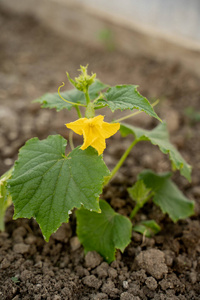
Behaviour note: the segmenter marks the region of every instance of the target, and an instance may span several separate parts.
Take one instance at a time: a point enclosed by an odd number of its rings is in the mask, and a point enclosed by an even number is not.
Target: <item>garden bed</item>
[[[150,202],[139,213],[134,222],[147,219],[155,219],[162,228],[161,232],[153,238],[145,238],[134,232],[132,236],[132,241],[123,254],[117,252],[115,261],[109,265],[95,252],[91,252],[84,256],[84,251],[76,236],[74,213],[68,224],[64,224],[58,232],[46,244],[36,221],[23,219],[12,220],[13,207],[9,208],[6,215],[6,230],[0,234],[0,299],[38,299],[58,300],[63,299],[120,299],[125,300],[154,299],[159,300],[170,299],[199,299],[200,289],[200,229],[200,141],[199,137],[200,123],[190,119],[185,113],[185,109],[192,106],[195,111],[200,111],[200,100],[199,77],[178,64],[141,55],[131,56],[116,49],[112,51],[92,47],[71,39],[64,39],[53,33],[29,16],[12,15],[3,9],[0,12],[0,22],[1,26],[0,45],[0,169],[1,174],[11,167],[17,157],[18,150],[29,138],[37,136],[41,139],[58,132],[68,139],[68,132],[64,124],[73,120],[71,113],[62,111],[58,114],[52,110],[40,110],[39,106],[30,102],[46,92],[55,92],[62,81],[67,82],[65,72],[75,75],[80,64],[84,65],[88,64],[91,71],[96,72],[99,79],[111,85],[128,83],[140,85],[139,91],[150,100],[160,98],[160,104],[156,110],[160,117],[167,121],[172,143],[177,147],[187,162],[193,166],[192,183],[188,183],[178,172],[172,177],[186,196],[196,201],[195,216],[175,224]],[[121,171],[105,189],[102,196],[119,212],[124,215],[129,215],[134,205],[126,191],[136,180],[137,174],[146,167],[158,172],[170,170],[170,164],[167,158],[155,147],[146,142],[142,142],[133,150],[123,166]],[[114,136],[109,142],[104,156],[110,170],[120,157],[129,142],[128,138],[121,143],[118,136]],[[129,122],[151,130],[158,122],[141,113]],[[75,143],[81,142],[78,138]]]

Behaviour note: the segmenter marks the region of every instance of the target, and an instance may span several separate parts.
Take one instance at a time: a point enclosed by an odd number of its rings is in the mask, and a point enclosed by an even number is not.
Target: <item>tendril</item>
[[[70,101],[63,98],[60,93],[60,89],[65,86],[65,84],[63,81],[61,86],[59,86],[58,90],[58,94],[61,99],[66,102],[75,106],[82,106],[86,107],[86,105],[78,103],[75,103]]]

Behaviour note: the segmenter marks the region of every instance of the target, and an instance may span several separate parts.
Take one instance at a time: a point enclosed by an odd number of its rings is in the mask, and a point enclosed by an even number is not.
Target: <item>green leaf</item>
[[[38,102],[42,104],[41,108],[50,108],[50,109],[54,108],[58,111],[63,110],[61,109],[66,109],[70,110],[73,106],[73,105],[66,102],[59,97],[58,93],[48,93],[46,94],[45,94],[41,97],[33,101],[34,102]],[[70,101],[71,102],[75,103],[86,104],[85,96],[84,93],[76,89],[72,89],[72,90],[61,92],[61,96],[65,99]],[[89,88],[89,95],[91,100],[95,99],[98,95],[100,91],[104,90],[107,86],[100,81],[99,80],[95,80],[95,81]]]
[[[12,201],[12,199],[9,192],[7,188],[7,182],[8,180],[11,176],[13,171],[13,167],[4,174],[0,177],[0,230],[3,231],[5,230],[4,225],[4,217],[7,207],[9,207],[11,205]]]
[[[133,227],[133,230],[147,237],[151,237],[155,235],[159,232],[160,232],[161,228],[160,227],[154,220],[145,220],[147,221],[143,221]]]
[[[176,149],[170,142],[166,124],[165,122],[161,123],[157,127],[150,131],[150,130],[141,129],[131,125],[122,123],[120,127],[120,131],[122,135],[122,136],[126,136],[129,134],[133,134],[138,141],[149,140],[153,145],[157,145],[164,154],[168,154],[174,168],[180,170],[180,173],[186,178],[190,181],[191,181],[191,166],[188,164],[186,162],[179,152]]]
[[[151,190],[147,188],[142,180],[138,180],[132,187],[127,189],[130,196],[134,201],[138,203],[142,203],[144,199],[145,200],[146,199],[148,195]]]
[[[35,217],[40,226],[43,234],[47,241],[51,234],[56,231],[62,222],[67,222],[72,209],[75,207],[79,208],[82,204],[86,209],[94,210],[99,212],[99,195],[102,191],[102,186],[104,179],[109,173],[108,169],[103,161],[102,156],[98,156],[96,150],[90,147],[83,151],[77,147],[66,157],[65,154],[65,149],[67,142],[64,138],[58,135],[50,136],[46,139],[41,141],[36,138],[30,140],[21,148],[18,161],[15,164],[14,174],[9,182],[10,186],[9,190],[12,196],[15,209],[14,218],[28,218]]]
[[[153,202],[160,207],[164,214],[166,212],[175,223],[177,220],[186,218],[194,214],[194,202],[186,198],[183,194],[174,183],[170,179],[172,173],[167,173],[157,174],[150,170],[145,170],[140,173],[138,177],[141,180],[143,180],[146,186],[154,191]]]
[[[101,212],[100,214],[86,210],[82,208],[76,211],[77,221],[77,231],[78,237],[80,241],[83,245],[86,252],[91,251],[96,251],[103,256],[108,263],[112,262],[115,258],[115,250],[119,249],[123,252],[126,246],[130,243],[131,239],[132,224],[129,219],[115,212],[106,201],[100,199],[100,204]]]
[[[20,283],[20,281],[18,277],[17,276],[15,277],[11,277],[11,280],[15,283]]]
[[[137,86],[135,85],[117,85],[119,86],[112,87],[108,89],[106,93],[104,93],[105,98],[106,100],[102,99],[98,99],[97,103],[95,104],[100,104],[105,106],[109,106],[112,112],[113,112],[118,109],[122,110],[131,109],[129,110],[137,109],[141,111],[143,111],[147,114],[161,121],[162,120],[158,117],[153,108],[147,99],[140,94],[137,90]]]

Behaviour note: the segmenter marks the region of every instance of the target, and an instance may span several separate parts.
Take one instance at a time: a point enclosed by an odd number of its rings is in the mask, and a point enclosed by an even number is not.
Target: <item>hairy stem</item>
[[[85,93],[84,92],[85,96],[85,97],[87,105],[90,103],[90,99],[88,89],[88,87]]]
[[[72,151],[74,149],[73,136],[73,131],[70,130],[69,135],[69,143]]]
[[[82,115],[80,110],[78,106],[75,107],[79,118],[82,118]]]

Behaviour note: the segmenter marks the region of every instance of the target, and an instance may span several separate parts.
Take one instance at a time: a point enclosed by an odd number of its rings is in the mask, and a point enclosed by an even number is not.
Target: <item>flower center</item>
[[[89,119],[86,121],[89,127],[94,127],[96,125],[94,124],[92,119]]]

